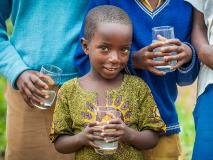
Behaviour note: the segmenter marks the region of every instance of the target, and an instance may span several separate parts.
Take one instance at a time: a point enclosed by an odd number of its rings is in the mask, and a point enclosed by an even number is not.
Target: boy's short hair
[[[97,24],[102,22],[105,23],[105,22],[122,24],[129,25],[132,29],[132,23],[129,17],[126,12],[122,10],[122,9],[112,5],[102,5],[94,8],[89,11],[86,17],[85,24],[84,32],[84,36],[87,40],[91,40],[91,39],[94,35],[96,31]]]

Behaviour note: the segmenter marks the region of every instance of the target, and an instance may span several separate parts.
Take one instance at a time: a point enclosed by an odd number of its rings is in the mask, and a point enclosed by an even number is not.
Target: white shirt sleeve
[[[192,6],[198,10],[199,11],[203,13],[203,5],[204,7],[203,1],[206,1],[204,0],[184,0],[192,4]]]

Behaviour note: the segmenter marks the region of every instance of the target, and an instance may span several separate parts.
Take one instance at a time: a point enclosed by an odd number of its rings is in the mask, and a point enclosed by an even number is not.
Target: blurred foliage
[[[0,75],[0,155],[3,154],[6,146],[6,131],[5,133],[6,129],[6,104],[3,94],[5,87],[6,82],[5,78]],[[9,19],[6,23],[7,27],[7,31],[8,35],[11,35],[12,31],[12,24],[10,20]]]
[[[195,134],[194,127],[194,123],[193,119],[192,112],[186,112],[186,111],[183,106],[185,105],[183,103],[182,105],[178,105],[177,108],[178,112],[179,120],[181,127],[181,131],[180,136],[181,134],[181,139],[183,155],[183,159],[186,160],[190,160],[191,158],[193,147],[194,140]]]
[[[195,82],[195,83],[189,86],[179,88],[179,95],[176,103],[179,120],[181,128],[181,134],[180,132],[181,138],[183,155],[183,158],[180,160],[191,160],[192,153],[194,142],[195,136],[194,121],[192,113],[195,105],[196,100],[196,96],[197,82]]]
[[[6,83],[6,80],[2,77],[0,77],[0,153],[4,151],[6,143],[5,136],[6,132],[5,134],[6,115],[6,105],[3,95],[4,88]]]

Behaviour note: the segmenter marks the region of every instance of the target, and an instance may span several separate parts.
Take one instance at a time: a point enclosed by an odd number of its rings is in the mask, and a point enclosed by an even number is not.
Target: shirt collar
[[[146,7],[148,9],[151,11],[153,11],[154,10],[148,1],[149,0],[142,0],[142,2]],[[160,6],[162,4],[163,0],[158,0],[158,3],[156,8]]]

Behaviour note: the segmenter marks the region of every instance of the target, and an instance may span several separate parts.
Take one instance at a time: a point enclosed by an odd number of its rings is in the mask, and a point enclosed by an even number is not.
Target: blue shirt
[[[134,31],[133,35],[132,52],[130,56],[129,69],[133,71],[136,75],[140,77],[147,83],[151,90],[154,98],[159,110],[162,117],[167,126],[167,135],[172,134],[180,132],[180,128],[177,114],[175,106],[175,102],[178,94],[177,89],[177,85],[187,85],[193,83],[196,78],[199,71],[199,62],[194,51],[193,47],[189,44],[190,40],[192,20],[192,6],[188,3],[183,0],[166,0],[160,7],[156,8],[153,12],[149,10],[138,0],[90,0],[89,8],[93,8],[94,6],[106,4],[114,5],[121,8],[128,13],[132,21]],[[157,76],[148,71],[144,70],[134,70],[131,64],[132,56],[134,52],[152,43],[152,28],[158,26],[173,26],[175,31],[175,36],[183,42],[186,42],[193,49],[192,61],[173,72],[168,73],[164,76]],[[79,42],[76,53],[75,58],[75,62],[80,74],[82,75],[88,72],[90,67],[88,56],[84,54]],[[83,36],[83,27],[82,29],[81,36]]]
[[[53,64],[59,67],[63,70],[62,83],[78,75],[73,62],[73,58],[84,14],[85,13],[87,4],[89,0],[82,0],[77,2],[76,0],[11,0],[1,0],[0,3],[0,73],[7,78],[12,86],[15,87],[15,82],[17,78],[23,71],[31,69],[39,71],[42,64]],[[5,21],[11,16],[13,27],[13,32],[9,40],[6,32]]]

